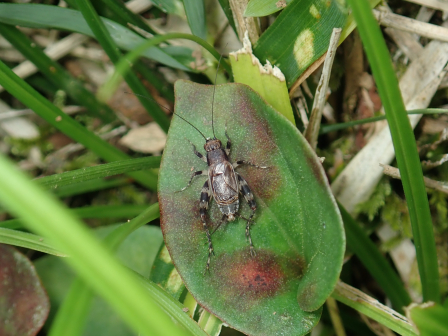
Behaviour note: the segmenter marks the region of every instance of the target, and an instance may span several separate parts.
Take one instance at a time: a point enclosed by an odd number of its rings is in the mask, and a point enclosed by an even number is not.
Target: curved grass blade
[[[76,101],[80,105],[86,106],[91,114],[98,117],[106,123],[116,120],[115,112],[108,106],[100,102],[96,99],[95,95],[85,88],[83,84],[72,76],[58,63],[49,58],[35,43],[31,41],[19,30],[12,26],[4,24],[0,24],[0,34],[4,37],[24,56],[30,61],[57,87],[65,91],[67,95]]]
[[[49,28],[72,31],[93,37],[95,37],[85,20],[80,12],[75,10],[54,6],[35,4],[3,4],[0,4],[0,22],[12,25],[16,25],[24,27],[49,29]],[[144,38],[113,21],[103,18],[102,19],[116,44],[122,49],[130,51],[143,42]],[[186,71],[191,70],[158,48],[153,48],[145,51],[144,56],[171,67]]]
[[[94,296],[92,289],[81,279],[77,278],[72,284],[68,294],[62,305],[59,309],[50,329],[49,335],[62,335],[71,336],[80,335],[85,324],[91,302]],[[103,242],[110,252],[114,253],[125,239],[133,232],[147,223],[159,217],[159,208],[157,203],[147,208],[139,215],[130,221],[120,226],[114,230],[105,238]]]
[[[65,257],[68,256],[57,248],[45,238],[40,236],[29,233],[13,230],[5,228],[0,228],[0,243],[23,247],[34,250],[61,257]]]
[[[136,14],[129,9],[122,1],[114,0],[101,0],[105,7],[114,14],[121,19],[122,24],[125,26],[129,23],[139,28],[152,34],[155,34],[151,27],[143,20],[141,16]]]
[[[121,54],[111,36],[104,23],[98,15],[89,0],[77,0],[77,4],[83,15],[86,21],[89,25],[95,36],[113,63],[117,64],[121,58]],[[124,78],[131,89],[136,94],[141,104],[145,107],[148,112],[166,133],[168,130],[170,121],[159,105],[152,100],[142,98],[148,94],[146,88],[132,70],[124,74]]]
[[[199,44],[212,54],[218,61],[221,56],[210,44],[198,37],[193,35],[181,33],[168,33],[170,34],[160,35],[150,39],[141,44],[135,49],[124,56],[116,66],[113,74],[109,80],[99,89],[98,94],[103,100],[107,100],[115,91],[122,77],[129,69],[131,64],[133,64],[138,57],[147,49],[170,39],[178,39],[178,38],[191,40]],[[232,76],[232,72],[230,67],[225,61],[221,63],[230,76]]]
[[[128,219],[135,216],[139,214],[147,208],[147,205],[106,205],[104,206],[92,206],[77,208],[71,208],[72,212],[79,218],[98,218],[102,219],[107,218],[124,219]],[[24,228],[23,222],[19,219],[10,219],[12,220],[0,221],[0,228],[15,229]]]
[[[0,169],[3,173],[0,177],[0,202],[8,208],[12,214],[22,218],[29,229],[49,238],[71,257],[65,259],[92,288],[108,301],[111,305],[135,331],[145,335],[188,335],[188,333],[173,325],[171,320],[157,305],[145,289],[136,281],[134,277],[120,265],[111,256],[79,221],[50,194],[44,192],[34,183],[30,181],[13,165],[1,155],[0,157]]]
[[[358,25],[359,32],[365,48],[385,111],[390,129],[398,165],[401,174],[403,186],[409,211],[417,257],[419,271],[422,284],[423,297],[425,301],[440,302],[440,291],[438,265],[432,222],[423,176],[415,139],[403,102],[387,48],[379,27],[366,0],[348,0],[352,8],[354,17]]]
[[[87,148],[93,151],[100,157],[108,161],[115,161],[128,159],[129,157],[108,143],[92,133],[82,126],[44,98],[26,83],[11,71],[4,63],[0,61],[0,84],[9,92],[34,111],[49,123],[74,140],[82,144]],[[153,190],[156,189],[157,178],[152,172],[134,172],[129,174],[137,180],[141,184]]]
[[[35,181],[42,185],[45,189],[56,189],[59,187],[97,179],[104,177],[112,176],[120,174],[149,169],[154,168],[158,168],[160,165],[161,157],[158,156],[148,157],[133,159],[123,160],[91,167],[88,167],[66,172],[36,179]]]

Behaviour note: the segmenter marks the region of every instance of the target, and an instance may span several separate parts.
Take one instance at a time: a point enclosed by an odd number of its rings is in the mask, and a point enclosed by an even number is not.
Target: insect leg
[[[225,135],[227,139],[227,142],[225,151],[228,156],[230,155],[231,144],[231,140],[229,136],[228,135],[227,130],[227,126],[225,129]]]
[[[235,168],[241,165],[245,164],[258,168],[265,169],[270,167],[264,166],[259,166],[252,163],[248,161],[243,160],[239,160],[232,164],[233,166],[233,168]]]
[[[245,180],[240,174],[236,173],[238,178],[240,191],[245,198],[250,207],[252,211],[251,215],[250,216],[246,221],[246,237],[249,241],[250,247],[250,253],[253,258],[255,256],[255,252],[252,241],[250,233],[250,227],[257,207],[252,193],[250,189]]]
[[[204,157],[201,153],[197,151],[196,147],[192,142],[188,140],[190,143],[192,145],[194,154],[200,158],[202,160],[207,163],[207,161],[206,157]]]
[[[209,252],[206,267],[206,271],[209,271],[209,267],[212,253],[214,255],[213,245],[212,244],[210,232],[207,225],[206,220],[206,214],[208,207],[210,199],[210,191],[208,179],[203,186],[201,192],[199,209],[202,223],[203,223],[203,227],[208,241],[208,250]]]
[[[197,171],[193,173],[186,187],[185,187],[180,190],[176,192],[179,192],[184,191],[186,189],[191,185],[194,178],[194,177],[204,175],[204,176],[208,175],[208,170],[203,170],[201,171]]]

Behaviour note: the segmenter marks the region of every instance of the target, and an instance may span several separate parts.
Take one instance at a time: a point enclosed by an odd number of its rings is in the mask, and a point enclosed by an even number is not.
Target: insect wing
[[[238,184],[237,180],[236,175],[232,166],[229,162],[225,161],[217,164],[212,167],[209,174],[210,179],[214,198],[218,204],[230,204],[238,199]]]

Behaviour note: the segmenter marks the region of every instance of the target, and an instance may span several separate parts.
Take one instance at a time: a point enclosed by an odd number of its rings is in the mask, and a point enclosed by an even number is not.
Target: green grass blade
[[[448,318],[448,309],[438,304],[434,304],[430,303],[432,304],[414,305],[408,308],[407,312],[407,316],[411,316],[410,317],[422,336],[431,336],[448,335],[448,326],[447,322]]]
[[[98,94],[103,101],[109,99],[118,86],[122,76],[124,76],[131,66],[144,51],[165,41],[172,39],[187,39],[196,42],[208,51],[219,61],[221,55],[209,44],[199,37],[193,35],[181,33],[170,33],[163,35],[159,35],[148,40],[141,44],[132,51],[125,55],[115,67],[115,71],[109,80],[99,89]],[[232,76],[232,71],[229,65],[224,61],[220,64],[223,66],[230,76]]]
[[[72,212],[79,218],[88,218],[103,219],[107,218],[126,219],[136,216],[146,209],[148,205],[106,205],[104,206],[92,206],[77,208],[71,208]],[[13,219],[0,222],[0,228],[17,229],[24,227],[22,220],[18,219]]]
[[[56,189],[59,187],[97,179],[110,176],[136,171],[144,170],[152,168],[157,168],[160,166],[161,156],[154,156],[152,157],[147,157],[135,159],[122,160],[106,164],[83,168],[36,179],[36,182],[40,183],[45,189]]]
[[[379,116],[368,118],[342,123],[326,125],[322,125],[320,130],[320,134],[323,134],[331,132],[348,128],[359,125],[378,121],[387,119],[385,115],[381,115],[383,116]],[[448,109],[429,108],[425,109],[421,109],[411,110],[407,111],[408,114],[437,114],[448,113]]]
[[[189,314],[181,310],[185,307],[181,303],[173,298],[157,285],[145,278],[138,274],[136,274],[138,279],[143,286],[147,289],[151,296],[155,300],[159,303],[170,316],[172,316],[193,335],[200,336],[207,336],[208,334],[202,330],[194,320],[190,318]]]
[[[119,51],[117,46],[108,31],[105,25],[89,1],[78,0],[77,3],[80,10],[89,26],[97,39],[113,63],[117,65],[121,57],[121,53]],[[143,98],[148,95],[147,90],[134,73],[131,71],[124,74],[124,77],[127,83],[133,92],[137,94],[138,99],[148,112],[164,131],[167,132],[169,127],[170,122],[168,118],[157,103],[148,99]]]
[[[79,11],[55,6],[35,4],[10,4],[0,3],[0,22],[12,25],[16,25],[24,27],[54,29],[66,30],[80,33],[88,36],[95,37],[82,15]],[[131,51],[145,39],[130,30],[111,20],[101,18],[106,25],[115,42],[121,49]],[[182,64],[159,48],[154,48],[146,51],[144,56],[171,67],[186,71],[192,70]]]
[[[106,161],[115,161],[129,159],[127,155],[92,133],[68,116],[38,93],[31,87],[7,67],[4,63],[0,61],[0,84],[9,92],[34,111],[49,123],[74,140],[82,144],[87,148],[91,150]],[[136,172],[128,174],[143,185],[153,190],[157,190],[157,177],[151,172]]]
[[[236,35],[237,33],[237,31],[233,15],[229,2],[229,0],[218,0],[227,18],[230,25],[235,33]]]
[[[66,299],[59,309],[48,335],[53,336],[62,335],[69,336],[74,336],[81,335],[89,310],[90,304],[95,294],[88,285],[78,277],[72,284]],[[155,204],[147,208],[136,217],[130,221],[120,226],[109,234],[104,240],[104,245],[112,252],[114,253],[127,236],[140,227],[160,216],[158,204]]]
[[[138,205],[130,204],[128,205],[102,205],[92,206],[77,208],[71,208],[72,212],[79,218],[106,218],[127,219],[138,215],[148,207],[147,205]],[[12,219],[0,222],[0,228],[13,229],[18,229],[23,228],[23,222],[19,219]]]
[[[359,32],[365,48],[385,111],[390,129],[399,170],[401,174],[403,186],[409,210],[419,270],[422,286],[423,297],[425,301],[440,302],[439,276],[436,250],[431,217],[426,190],[424,185],[422,171],[414,135],[409,120],[408,120],[396,77],[387,48],[379,27],[366,0],[348,0],[352,8],[354,17],[358,25]]]
[[[93,93],[87,90],[82,83],[73,77],[58,63],[49,58],[35,43],[31,41],[19,30],[12,26],[0,23],[0,34],[4,37],[23,55],[30,61],[56,86],[64,90],[68,96],[75,100],[78,104],[86,107],[92,115],[96,116],[106,123],[116,120],[115,112],[108,106],[98,101]]]
[[[48,336],[57,336],[61,335],[70,336],[81,335],[85,325],[85,321],[88,316],[90,306],[94,297],[94,293],[86,284],[82,279],[78,278],[73,281],[63,303],[58,310],[48,333]]]
[[[361,228],[353,219],[347,211],[339,204],[339,207],[344,223],[348,248],[353,251],[384,291],[393,304],[395,310],[404,314],[404,307],[411,303],[411,299],[404,287],[402,282],[396,273],[375,245],[364,232]]]
[[[409,336],[417,336],[413,329],[412,325],[407,321],[405,317],[360,291],[344,283],[340,282],[337,285],[332,295],[333,298],[343,303],[374,320],[394,331],[400,335]]]
[[[56,196],[60,198],[68,197],[82,194],[94,191],[98,191],[113,188],[117,188],[123,186],[128,185],[134,182],[134,180],[130,178],[126,177],[118,177],[120,178],[108,179],[104,179],[92,180],[71,185],[67,185],[63,187],[59,187],[53,191]],[[130,174],[138,174],[143,172],[136,172]]]
[[[29,229],[50,239],[63,251],[72,257],[65,259],[85,281],[109,303],[135,331],[145,335],[188,335],[188,333],[174,325],[171,320],[155,303],[147,291],[136,281],[135,277],[120,265],[100,244],[82,224],[65,208],[55,199],[29,180],[10,162],[0,155],[0,202],[15,215],[22,218]]]
[[[155,34],[155,33],[147,24],[142,18],[141,16],[134,13],[126,7],[124,3],[120,0],[101,0],[108,10],[111,11],[118,17],[122,20],[123,24],[129,23],[141,29],[150,33]]]
[[[204,0],[183,0],[183,2],[188,23],[193,34],[203,39],[206,39],[206,32],[205,15]]]
[[[57,248],[50,242],[46,238],[36,235],[29,233],[8,229],[4,228],[0,228],[0,243],[18,246],[62,257],[68,256]]]

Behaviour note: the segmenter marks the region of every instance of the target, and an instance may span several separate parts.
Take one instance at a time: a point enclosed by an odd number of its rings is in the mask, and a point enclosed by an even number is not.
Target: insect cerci
[[[212,196],[223,215],[220,222],[215,230],[225,223],[233,221],[238,217],[246,220],[246,229],[245,233],[250,245],[250,255],[255,257],[255,253],[250,233],[250,228],[257,206],[252,193],[246,181],[235,169],[240,165],[247,164],[259,168],[266,168],[244,160],[239,160],[235,162],[230,162],[229,158],[231,147],[231,141],[226,128],[225,133],[227,140],[226,146],[224,149],[221,142],[215,135],[213,120],[213,107],[216,84],[213,91],[211,111],[213,138],[208,138],[197,128],[178,114],[175,114],[193,127],[201,134],[205,141],[204,148],[206,152],[205,156],[199,152],[193,144],[193,151],[196,156],[207,163],[208,169],[197,171],[193,173],[186,187],[182,188],[181,192],[190,186],[194,178],[198,176],[207,176],[207,180],[201,189],[199,211],[203,226],[208,242],[208,257],[206,265],[206,270],[208,272],[212,254],[214,256],[214,250],[210,231],[206,221],[207,211]],[[251,212],[250,216],[247,218],[238,213],[239,207],[239,194],[242,194],[249,205]]]

